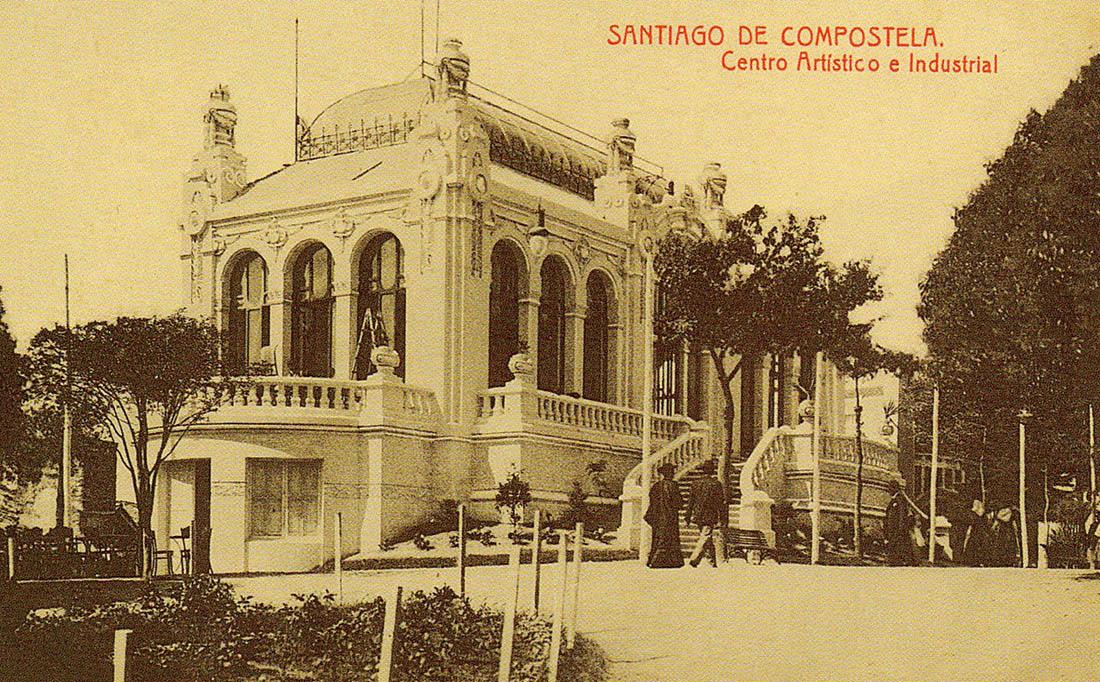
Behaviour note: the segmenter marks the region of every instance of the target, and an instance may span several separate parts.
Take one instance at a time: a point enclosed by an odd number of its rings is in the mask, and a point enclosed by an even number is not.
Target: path
[[[1077,580],[1082,572],[997,569],[860,568],[729,564],[718,569],[645,570],[632,561],[583,565],[579,630],[599,643],[613,661],[614,681],[871,680],[1100,680],[1100,580]],[[382,592],[399,580],[408,589],[424,589],[457,579],[453,569],[344,573],[345,595],[348,600]],[[332,574],[233,579],[240,591],[267,602],[287,601],[293,592],[336,590]],[[481,567],[468,572],[468,590],[473,600],[502,601],[507,567]],[[558,573],[553,566],[544,569],[543,604],[551,604]],[[523,597],[529,603],[531,591],[530,566],[524,566]]]

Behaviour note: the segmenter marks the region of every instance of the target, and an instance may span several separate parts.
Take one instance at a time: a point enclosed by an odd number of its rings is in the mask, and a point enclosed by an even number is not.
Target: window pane
[[[247,269],[247,288],[246,297],[251,305],[257,306],[262,304],[266,286],[265,285],[266,274],[264,264],[261,258],[258,256],[249,261]]]
[[[283,463],[279,461],[265,460],[247,460],[247,482],[250,502],[251,536],[277,536],[283,534]]]
[[[308,535],[317,531],[319,516],[319,496],[320,464],[316,462],[287,462],[288,480],[288,534],[293,535]]]
[[[331,263],[329,253],[327,249],[322,247],[315,252],[313,259],[313,272],[312,293],[314,298],[325,298],[329,295],[330,287],[330,267]]]
[[[384,240],[380,246],[380,282],[383,289],[390,289],[396,287],[397,283],[398,264],[397,257],[397,243],[395,237],[389,236]]]

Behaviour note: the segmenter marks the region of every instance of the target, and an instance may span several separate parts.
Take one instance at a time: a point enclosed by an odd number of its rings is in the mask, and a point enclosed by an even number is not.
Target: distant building
[[[594,461],[605,463],[608,488],[589,497],[627,544],[637,537],[644,372],[654,375],[654,464],[673,460],[683,477],[721,447],[724,403],[708,357],[661,343],[652,368],[642,367],[644,247],[669,229],[719,230],[730,216],[722,204],[726,179],[718,164],[707,164],[697,186],[673,196],[667,182],[634,157],[636,139],[626,119],[616,119],[600,141],[473,93],[469,60],[456,41],[448,41],[431,76],[357,92],[330,105],[298,131],[296,162],[251,182],[235,142],[236,111],[224,87],[212,92],[206,111],[206,137],[186,184],[179,243],[189,314],[213,318],[228,335],[227,359],[240,373],[259,372],[253,388],[238,395],[185,437],[160,477],[154,524],[161,547],[184,526],[191,529],[198,566],[206,555],[214,571],[300,570],[316,566],[332,555],[334,516],[342,514],[344,555],[373,550],[442,514],[449,501],[467,502],[475,518],[491,519],[497,484],[515,469],[531,484],[535,507],[558,511]],[[813,365],[794,357],[748,361],[741,375],[735,442],[746,465],[733,473],[735,491],[750,495],[741,522],[770,532],[770,504],[781,500],[808,509],[807,426],[796,427],[802,387],[812,384]],[[822,422],[831,435],[824,478],[826,509],[848,511],[853,455],[841,434],[843,396],[838,373],[827,368]],[[882,514],[887,480],[896,476],[896,452],[869,446],[867,514]]]

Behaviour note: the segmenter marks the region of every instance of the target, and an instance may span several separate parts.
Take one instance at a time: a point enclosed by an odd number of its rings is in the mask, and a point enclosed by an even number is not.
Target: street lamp
[[[1020,410],[1018,414],[1019,426],[1019,492],[1020,526],[1022,567],[1027,568],[1029,564],[1029,551],[1026,512],[1026,429],[1025,424],[1033,415],[1025,408]]]
[[[639,560],[646,566],[652,541],[652,530],[644,520],[648,507],[652,479],[651,452],[652,446],[651,435],[653,412],[653,333],[654,281],[653,258],[655,243],[653,236],[646,230],[639,235],[638,245],[644,260],[643,292],[643,356],[642,361],[643,375],[641,491],[642,496],[640,508],[639,527]]]

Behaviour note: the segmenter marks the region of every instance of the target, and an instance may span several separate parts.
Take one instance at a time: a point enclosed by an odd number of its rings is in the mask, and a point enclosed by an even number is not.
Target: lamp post
[[[820,560],[820,538],[821,494],[821,455],[822,441],[821,426],[823,406],[822,399],[823,361],[823,352],[818,351],[815,356],[814,409],[812,439],[811,515],[811,564],[818,564]]]
[[[1029,565],[1029,552],[1026,511],[1026,423],[1033,415],[1025,408],[1018,413],[1019,427],[1019,492],[1020,528],[1022,567],[1026,569]]]
[[[653,302],[654,274],[652,261],[655,244],[652,235],[644,232],[638,241],[644,262],[643,289],[643,353],[642,364],[643,370],[642,425],[641,498],[639,521],[639,559],[644,566],[647,562],[652,540],[652,530],[644,519],[648,506],[652,477],[651,451],[652,447],[651,436],[653,412],[653,354],[652,350],[653,334]]]
[[[935,564],[937,521],[937,494],[938,472],[939,426],[939,388],[934,386],[933,393],[932,420],[932,442],[929,493],[929,521],[930,525],[928,547],[928,560],[930,564]]]

